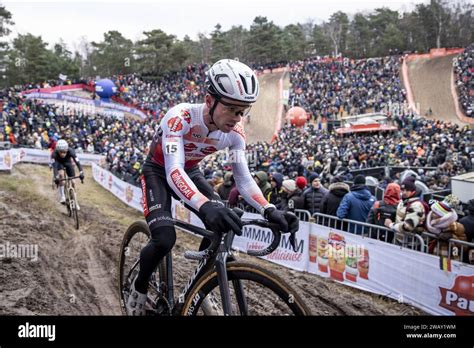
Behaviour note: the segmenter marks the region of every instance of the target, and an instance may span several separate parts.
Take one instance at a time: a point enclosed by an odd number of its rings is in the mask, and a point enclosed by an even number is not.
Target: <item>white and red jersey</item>
[[[185,203],[198,210],[208,199],[198,191],[196,187],[184,170],[194,167],[205,157],[219,150],[227,148],[231,151],[231,162],[233,174],[238,191],[248,203],[259,210],[269,204],[251,175],[248,166],[245,154],[245,135],[241,123],[237,124],[231,132],[225,133],[218,130],[210,132],[205,123],[203,117],[204,104],[192,104],[184,103],[171,108],[161,121],[159,129],[155,132],[148,157],[151,162],[165,168],[168,183],[173,190]]]

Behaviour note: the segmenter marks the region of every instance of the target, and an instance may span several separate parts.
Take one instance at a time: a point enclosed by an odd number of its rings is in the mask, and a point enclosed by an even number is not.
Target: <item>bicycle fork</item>
[[[233,241],[234,233],[230,232],[224,239],[223,243],[219,247],[219,249],[215,263],[216,270],[218,278],[218,282],[221,295],[221,298],[224,315],[233,315],[232,310],[230,291],[227,272],[227,259],[229,256],[229,251]],[[244,292],[243,286],[240,280],[233,280],[232,282],[236,297],[239,310],[242,315],[248,315],[248,309],[246,299]]]

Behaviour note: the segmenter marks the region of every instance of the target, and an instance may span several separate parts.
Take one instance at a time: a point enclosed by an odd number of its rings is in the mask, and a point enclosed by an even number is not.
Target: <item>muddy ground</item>
[[[15,165],[11,174],[0,174],[0,242],[14,244],[38,244],[38,261],[27,258],[0,258],[0,315],[121,315],[118,301],[116,268],[121,237],[130,223],[142,218],[141,214],[128,207],[93,181],[91,170],[86,169],[86,181],[84,185],[78,184],[78,195],[81,206],[80,217],[82,226],[77,231],[72,225],[72,220],[67,216],[65,207],[57,203],[56,193],[51,189],[51,173],[47,167],[28,164]],[[289,270],[266,261],[241,255],[240,258],[268,267],[294,285],[315,315],[415,315],[424,314],[421,310],[395,301],[348,287],[318,276]],[[194,263],[183,258],[184,250],[197,249],[200,238],[178,231],[178,240],[174,250],[175,282],[178,288],[185,282]]]

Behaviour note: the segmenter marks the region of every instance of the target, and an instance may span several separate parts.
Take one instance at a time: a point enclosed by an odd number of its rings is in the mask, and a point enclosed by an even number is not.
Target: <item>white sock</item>
[[[59,188],[61,196],[62,197],[66,196],[65,195],[64,190],[64,186],[60,186]]]

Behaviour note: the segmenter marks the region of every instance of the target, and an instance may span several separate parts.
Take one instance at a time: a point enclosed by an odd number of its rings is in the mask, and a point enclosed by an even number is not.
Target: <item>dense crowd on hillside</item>
[[[474,82],[472,78],[474,74],[474,44],[472,44],[466,48],[464,52],[457,57],[454,69],[456,79],[456,83],[460,107],[466,116],[470,117],[474,117]]]
[[[467,126],[462,128],[454,124],[409,116],[394,118],[400,130],[389,135],[385,133],[364,135],[338,136],[318,129],[312,124],[299,128],[289,125],[282,128],[275,142],[250,144],[247,146],[249,161],[254,169],[280,173],[291,178],[308,174],[311,170],[320,175],[323,184],[328,184],[334,175],[343,174],[349,181],[351,177],[350,171],[385,166],[418,167],[430,167],[430,169],[419,169],[419,175],[431,190],[437,190],[447,188],[451,176],[471,171],[474,159],[474,147],[472,143],[472,132]],[[204,160],[203,166],[206,171],[224,170],[229,166],[224,162],[215,160],[212,156]]]
[[[291,76],[290,105],[302,106],[314,119],[321,117],[332,119],[345,115],[361,114],[371,112],[377,112],[388,108],[390,103],[404,104],[405,98],[405,93],[401,85],[399,76],[400,62],[400,56],[394,55],[386,57],[355,60],[346,58],[340,58],[336,59],[324,57],[319,57],[293,63],[290,66],[292,71]]]

